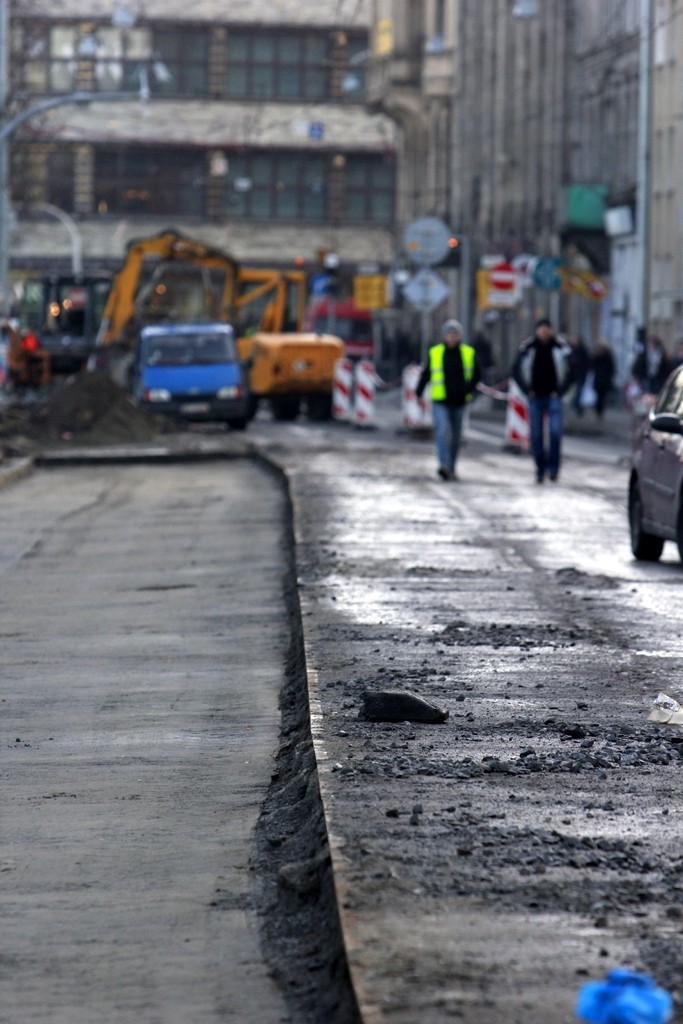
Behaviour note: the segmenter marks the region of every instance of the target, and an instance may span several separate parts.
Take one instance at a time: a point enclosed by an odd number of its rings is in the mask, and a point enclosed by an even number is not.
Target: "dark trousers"
[[[547,473],[554,477],[559,473],[561,454],[561,443],[563,419],[563,402],[558,396],[536,397],[529,398],[531,446],[538,478],[542,479]],[[546,425],[547,423],[548,443],[546,446]]]

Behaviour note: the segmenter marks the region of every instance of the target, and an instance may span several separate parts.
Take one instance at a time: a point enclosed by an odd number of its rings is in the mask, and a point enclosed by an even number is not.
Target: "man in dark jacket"
[[[514,379],[526,396],[529,404],[531,443],[532,452],[536,466],[536,478],[538,483],[543,483],[546,473],[552,481],[557,480],[560,467],[563,414],[562,396],[566,393],[572,382],[569,346],[555,336],[551,322],[545,317],[536,322],[534,335],[523,343],[517,356],[513,370]],[[548,421],[549,449],[545,443],[545,421]]]
[[[427,362],[423,370],[416,389],[416,396],[420,398],[429,382],[438,466],[438,475],[445,480],[456,480],[456,465],[466,404],[472,399],[477,384],[481,378],[481,368],[474,348],[462,342],[463,327],[457,320],[446,320],[443,325],[443,341],[430,347]]]
[[[644,393],[656,395],[661,389],[670,371],[670,366],[662,339],[653,335],[647,337],[645,347],[636,359],[632,368],[632,375],[639,385]]]

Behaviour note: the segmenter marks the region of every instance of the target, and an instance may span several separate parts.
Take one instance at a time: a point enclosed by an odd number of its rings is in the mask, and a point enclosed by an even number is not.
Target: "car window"
[[[237,359],[233,335],[225,333],[200,332],[169,335],[155,335],[144,340],[143,361],[147,366],[201,364],[208,365],[225,363]]]
[[[658,398],[654,409],[655,413],[675,413],[683,417],[683,366],[671,375],[665,384]]]

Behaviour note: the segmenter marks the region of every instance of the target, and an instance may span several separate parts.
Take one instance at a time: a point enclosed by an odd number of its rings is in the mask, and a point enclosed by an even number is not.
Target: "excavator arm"
[[[234,308],[239,312],[266,296],[271,296],[258,322],[258,330],[271,333],[281,332],[286,329],[302,331],[305,316],[306,298],[306,274],[301,271],[287,271],[244,267],[240,267],[237,277],[237,296]]]
[[[238,269],[238,264],[231,256],[218,249],[185,237],[173,230],[167,230],[153,237],[134,240],[129,244],[124,265],[115,278],[105,307],[97,341],[101,345],[110,345],[124,340],[127,327],[139,317],[144,317],[145,312],[140,303],[144,268],[150,262],[163,273],[164,269],[188,267],[208,271],[216,270],[223,276],[219,304],[220,308],[210,310],[212,316],[220,320],[231,319],[235,306]]]

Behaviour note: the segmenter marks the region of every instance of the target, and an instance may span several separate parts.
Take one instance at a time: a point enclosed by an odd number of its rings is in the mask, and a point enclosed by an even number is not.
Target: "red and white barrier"
[[[404,368],[402,379],[402,411],[403,425],[411,429],[428,429],[432,427],[431,404],[428,397],[428,389],[426,389],[422,399],[418,399],[416,395],[416,388],[423,369],[418,365],[412,364]]]
[[[354,417],[356,425],[365,427],[374,425],[374,418],[375,412],[374,408],[376,381],[374,364],[366,360],[361,360],[356,364],[354,376]]]
[[[530,424],[528,404],[524,395],[516,383],[511,379],[508,386],[505,434],[506,446],[520,448],[524,451],[530,450]]]
[[[354,369],[351,359],[342,358],[337,361],[334,368],[332,409],[333,419],[348,421],[352,418],[353,383]]]

